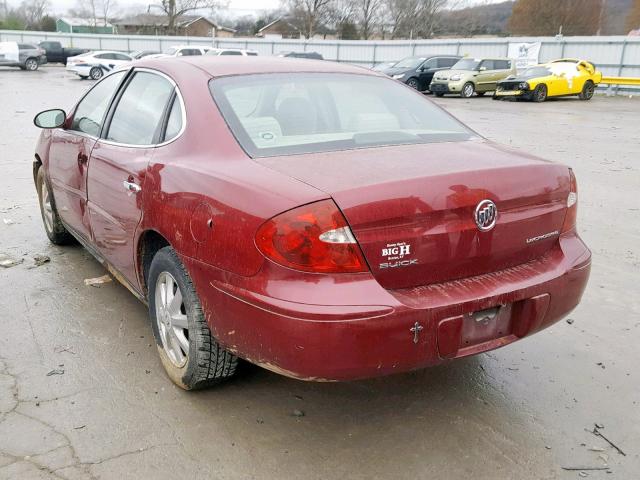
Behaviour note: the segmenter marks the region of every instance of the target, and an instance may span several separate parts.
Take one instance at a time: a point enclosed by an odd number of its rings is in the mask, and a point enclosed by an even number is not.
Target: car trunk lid
[[[556,243],[563,224],[569,187],[568,167],[551,163],[483,141],[464,142],[398,146],[257,159],[261,163],[313,186],[331,195],[345,216],[375,277],[384,288],[395,289],[442,282],[496,271],[526,262],[542,255]],[[498,211],[495,227],[487,231],[481,231],[475,221],[476,208],[484,200],[494,201]]]

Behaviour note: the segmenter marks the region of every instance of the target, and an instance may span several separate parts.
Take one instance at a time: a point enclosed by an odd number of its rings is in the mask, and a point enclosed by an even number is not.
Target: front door
[[[67,128],[53,131],[49,157],[48,173],[58,212],[64,223],[87,240],[91,240],[90,224],[86,207],[87,197],[87,173],[89,158],[100,132],[106,112],[118,86],[124,77],[126,72],[119,72],[106,78],[100,82],[82,98],[68,119]]]
[[[112,108],[101,138],[96,144],[92,152],[88,180],[88,201],[91,226],[98,251],[137,290],[142,291],[137,275],[134,236],[142,217],[145,171],[160,139],[162,120],[166,114],[167,107],[174,91],[174,85],[166,77],[147,71],[137,71],[132,75]]]

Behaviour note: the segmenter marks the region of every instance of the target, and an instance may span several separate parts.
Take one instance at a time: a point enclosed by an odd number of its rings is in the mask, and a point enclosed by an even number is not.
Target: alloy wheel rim
[[[34,70],[36,65],[34,60],[27,60],[26,65],[28,70]]]
[[[546,95],[546,94],[543,88],[540,88],[538,92],[537,98],[541,101],[545,99]]]
[[[46,229],[50,232],[53,231],[53,212],[51,202],[51,196],[48,189],[46,182],[42,182],[41,191],[41,201],[43,217]]]
[[[100,70],[98,69],[94,69],[91,71],[91,75],[92,79],[99,79],[102,75]]]
[[[470,97],[472,95],[473,91],[472,87],[471,85],[467,85],[464,87],[465,91],[465,95],[466,97]]]
[[[176,279],[167,271],[160,273],[156,282],[155,297],[155,317],[162,346],[167,356],[174,366],[181,368],[187,363],[189,351],[188,326],[187,316],[182,293]]]

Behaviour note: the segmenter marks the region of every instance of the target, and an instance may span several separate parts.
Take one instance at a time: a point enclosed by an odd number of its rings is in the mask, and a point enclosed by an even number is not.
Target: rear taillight
[[[256,245],[266,257],[279,264],[293,269],[318,273],[350,273],[367,271],[368,268],[358,245],[343,215],[332,200],[324,200],[287,211],[265,222],[258,230],[256,237]]]
[[[562,233],[570,231],[576,227],[577,213],[577,203],[578,199],[577,194],[577,184],[575,176],[572,170],[569,168],[570,182],[570,190],[567,197],[567,209],[562,229]]]

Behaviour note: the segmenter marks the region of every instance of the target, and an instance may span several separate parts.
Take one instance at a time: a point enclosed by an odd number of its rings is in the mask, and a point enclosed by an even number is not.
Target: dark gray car
[[[2,42],[2,48],[0,51],[0,66],[17,67],[23,70],[36,71],[40,65],[47,63],[47,59],[45,50],[37,46],[30,44],[11,42]]]
[[[381,71],[411,87],[420,91],[428,90],[433,77],[436,72],[451,68],[461,57],[454,55],[427,55],[423,56],[418,56],[408,57]]]

